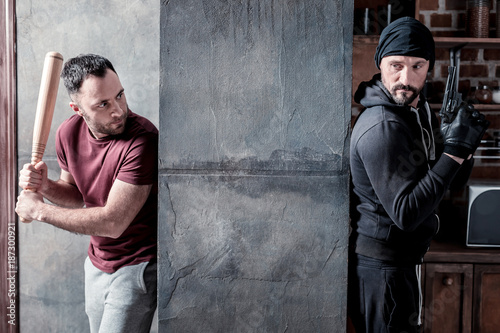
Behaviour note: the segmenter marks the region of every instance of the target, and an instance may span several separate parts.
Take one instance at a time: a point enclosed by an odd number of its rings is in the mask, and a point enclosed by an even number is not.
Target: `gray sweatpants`
[[[95,267],[87,256],[85,263],[85,308],[89,321],[91,333],[149,333],[157,302],[157,264],[147,262],[136,265],[126,266],[111,274],[103,272]]]

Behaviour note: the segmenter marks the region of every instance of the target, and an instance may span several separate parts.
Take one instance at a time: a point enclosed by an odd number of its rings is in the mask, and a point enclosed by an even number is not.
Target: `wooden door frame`
[[[16,113],[17,109],[16,92],[17,87],[15,37],[16,39],[15,0],[2,0],[0,4],[0,16],[4,18],[3,25],[0,29],[0,153],[0,279],[0,332],[14,333],[19,331],[19,286],[17,219],[14,209],[17,195],[17,148]]]

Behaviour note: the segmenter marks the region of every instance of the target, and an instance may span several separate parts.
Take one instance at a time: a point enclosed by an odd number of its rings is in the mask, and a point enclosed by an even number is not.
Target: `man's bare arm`
[[[48,179],[47,181],[47,185],[44,190],[40,192],[44,197],[53,203],[59,206],[69,208],[81,208],[84,204],[83,199],[81,194],[76,186],[75,182],[71,174],[61,169],[61,174],[59,180],[55,181]]]
[[[41,194],[36,192],[24,191],[20,194],[16,211],[22,217],[47,223],[59,228],[76,233],[98,236],[116,238],[120,236],[130,224],[138,213],[148,198],[152,185],[134,185],[123,182],[119,180],[115,180],[108,197],[108,201],[104,207],[82,208],[68,208],[56,206],[44,203]]]

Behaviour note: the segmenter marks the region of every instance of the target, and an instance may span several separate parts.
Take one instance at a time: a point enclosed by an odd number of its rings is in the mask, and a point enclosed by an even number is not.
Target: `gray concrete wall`
[[[346,315],[348,219],[348,155],[352,61],[352,1],[266,0],[220,1],[162,0],[160,38],[160,177],[159,332],[344,332]]]
[[[132,110],[149,118],[157,125],[159,124],[158,68],[159,60],[159,1],[138,0],[134,1],[109,0],[105,1],[83,0],[64,1],[48,0],[17,0],[16,5],[17,25],[18,111],[18,144],[19,168],[30,160],[32,132],[42,68],[45,54],[50,51],[58,51],[67,59],[82,53],[96,53],[104,55],[113,62],[124,86],[127,99]],[[20,294],[20,327],[22,333],[73,332],[88,332],[89,328],[84,310],[83,265],[88,245],[88,237],[75,235],[38,222],[19,226]],[[55,130],[63,120],[71,116],[73,112],[69,107],[69,99],[61,82],[50,136],[44,159],[51,170],[49,177],[57,178],[60,171],[57,164],[54,145]]]

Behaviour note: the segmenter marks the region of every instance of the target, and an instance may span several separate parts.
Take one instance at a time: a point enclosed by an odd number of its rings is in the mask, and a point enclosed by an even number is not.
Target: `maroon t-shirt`
[[[124,133],[115,136],[111,136],[98,140],[92,137],[83,118],[78,115],[74,115],[62,123],[56,133],[56,149],[60,167],[72,175],[87,207],[103,207],[107,201],[108,195],[115,179],[135,185],[143,185],[154,184],[151,192],[145,204],[127,229],[116,239],[105,237],[91,236],[88,254],[93,264],[103,272],[112,273],[124,266],[136,264],[156,258],[157,252],[157,198],[158,184],[157,180],[158,138],[158,130],[149,120],[134,113],[130,112]]]

